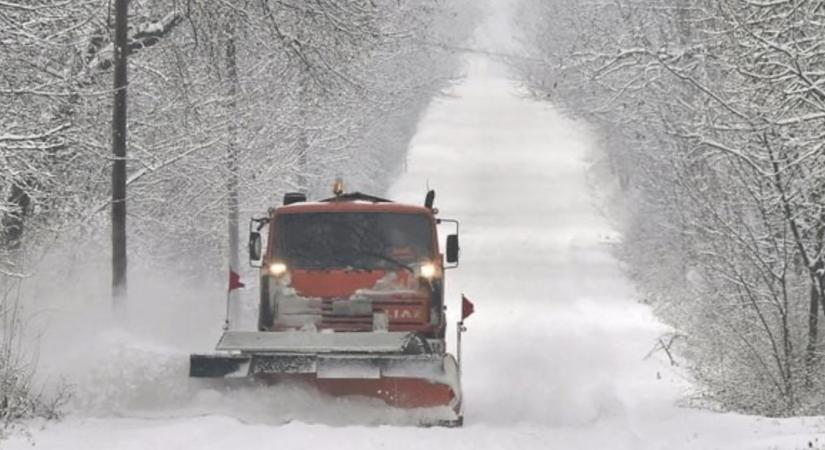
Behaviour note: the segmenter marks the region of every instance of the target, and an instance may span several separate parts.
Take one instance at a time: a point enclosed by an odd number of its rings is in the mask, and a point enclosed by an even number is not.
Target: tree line
[[[613,213],[624,233],[619,253],[647,301],[673,326],[680,353],[702,390],[697,397],[726,409],[777,416],[821,414],[825,405],[825,368],[822,318],[825,311],[825,138],[825,1],[744,2],[731,0],[637,0],[597,1],[525,0],[520,16],[525,41],[535,58],[518,63],[519,72],[534,95],[551,100],[570,113],[587,119],[598,131],[605,158],[600,163],[610,174],[623,207]]]

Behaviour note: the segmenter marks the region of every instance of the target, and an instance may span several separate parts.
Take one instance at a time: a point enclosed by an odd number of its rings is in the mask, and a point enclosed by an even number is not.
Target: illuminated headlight
[[[420,268],[420,273],[422,277],[427,278],[432,278],[437,274],[437,269],[435,265],[431,263],[423,263]]]
[[[287,270],[287,266],[283,263],[277,262],[270,264],[268,268],[269,273],[274,276],[279,276],[285,274]]]

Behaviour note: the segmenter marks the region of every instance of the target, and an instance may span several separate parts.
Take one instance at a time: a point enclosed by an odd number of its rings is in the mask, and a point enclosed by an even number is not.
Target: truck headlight
[[[268,270],[269,274],[276,276],[281,276],[287,272],[287,268],[286,264],[279,262],[274,262],[269,265]]]
[[[431,263],[425,263],[420,266],[420,275],[425,278],[430,279],[434,277],[437,273],[437,269],[435,265]]]

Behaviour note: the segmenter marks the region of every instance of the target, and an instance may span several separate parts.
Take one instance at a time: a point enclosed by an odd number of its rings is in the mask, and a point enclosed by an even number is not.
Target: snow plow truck
[[[252,378],[265,383],[300,382],[333,396],[368,396],[399,408],[437,408],[450,413],[424,425],[461,426],[463,422],[462,394],[460,379],[460,341],[469,302],[463,298],[462,320],[457,327],[457,359],[446,351],[446,306],[444,300],[445,270],[459,266],[458,221],[438,218],[438,210],[433,207],[435,191],[428,192],[423,206],[403,204],[357,192],[344,194],[342,183],[336,182],[333,197],[310,203],[302,193],[286,193],[281,207],[271,208],[267,216],[250,220],[249,254],[252,266],[260,268],[260,299],[257,331],[236,331],[225,328],[214,353],[190,355],[190,377]],[[440,252],[437,228],[441,223],[454,228],[455,232],[447,236],[444,254]]]

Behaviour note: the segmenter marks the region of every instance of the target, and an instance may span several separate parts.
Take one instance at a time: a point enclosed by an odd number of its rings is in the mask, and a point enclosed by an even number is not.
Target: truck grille
[[[406,298],[375,299],[368,303],[372,307],[365,309],[359,305],[349,309],[341,306],[346,303],[352,303],[352,301],[343,299],[323,299],[321,310],[321,321],[317,326],[322,329],[333,329],[343,331],[370,331],[373,327],[373,313],[380,312],[386,313],[388,317],[390,330],[407,330],[417,328],[429,321],[429,315],[427,298],[417,297],[404,297]],[[344,302],[336,305],[335,302]]]

